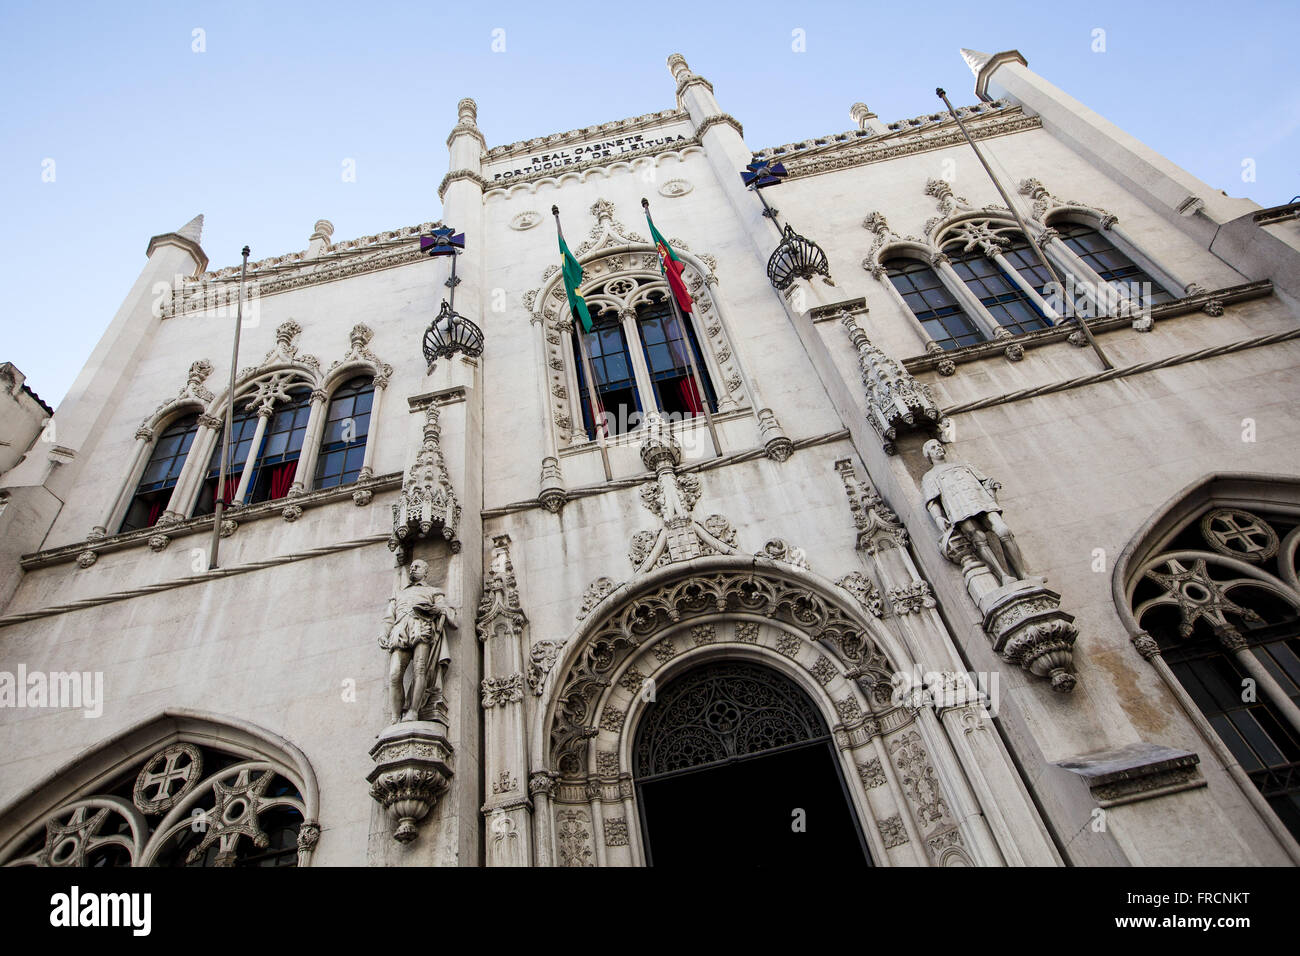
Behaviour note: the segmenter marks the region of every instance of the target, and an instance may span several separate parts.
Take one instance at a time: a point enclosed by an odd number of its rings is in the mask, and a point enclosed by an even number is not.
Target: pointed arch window
[[[180,475],[184,462],[197,433],[199,416],[197,412],[178,419],[166,428],[157,440],[134,495],[128,506],[119,531],[125,532],[153,526],[164,509]]]
[[[590,440],[595,440],[596,435],[586,374],[577,336],[582,335],[597,385],[596,396],[599,409],[603,410],[610,434],[621,434],[632,429],[639,423],[642,406],[625,332],[617,314],[611,310],[593,315],[593,330],[589,333],[575,327],[573,347],[584,426]]]
[[[1143,306],[1152,306],[1174,301],[1174,297],[1146,271],[1141,268],[1096,230],[1088,226],[1073,222],[1056,222],[1052,227],[1059,235],[1060,240],[1104,281],[1126,294],[1136,284],[1149,291],[1140,299]]]
[[[1300,839],[1300,647],[1300,588],[1296,588],[1300,522],[1296,516],[1239,507],[1214,507],[1186,525],[1159,555],[1144,561],[1130,589],[1134,618],[1154,641],[1160,656],[1269,806],[1293,835]]]
[[[717,400],[693,325],[689,321],[683,322],[667,298],[641,303],[636,310],[636,322],[658,410],[662,414],[688,418],[703,414],[706,402],[709,411],[717,411]],[[705,394],[701,398],[690,366],[693,357]]]
[[[993,322],[1014,335],[1045,328],[1051,324],[1021,286],[989,255],[977,246],[964,250],[955,247],[964,241],[960,236],[944,247],[949,252],[952,269],[982,305]],[[1033,256],[1025,244],[1017,261]]]
[[[374,394],[373,377],[359,376],[344,383],[332,396],[324,424],[314,483],[314,488],[321,489],[350,484],[356,481],[363,466]]]
[[[934,269],[921,260],[906,258],[895,258],[882,263],[890,280],[932,340],[945,350],[982,342],[984,336],[940,279]]]

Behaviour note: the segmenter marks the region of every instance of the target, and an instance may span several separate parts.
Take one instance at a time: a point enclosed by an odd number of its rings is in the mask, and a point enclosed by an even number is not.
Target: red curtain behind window
[[[292,485],[294,474],[296,470],[297,459],[281,464],[274,469],[271,476],[270,491],[272,499],[278,499],[287,495]]]
[[[693,377],[688,376],[679,380],[680,394],[685,408],[694,416],[702,414],[704,410],[704,406],[694,382]]]
[[[222,495],[223,505],[229,505],[233,500],[238,484],[239,474],[229,475],[228,473]],[[213,489],[213,501],[214,509],[217,498],[217,492],[218,484],[214,482]]]
[[[150,505],[146,526],[150,527],[154,526],[162,509],[163,501],[162,496],[154,500]]]

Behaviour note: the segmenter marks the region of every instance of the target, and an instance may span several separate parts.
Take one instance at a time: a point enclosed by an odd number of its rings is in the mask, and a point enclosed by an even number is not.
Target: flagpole
[[[604,425],[603,403],[599,404],[600,412],[597,411],[599,400],[598,386],[585,345],[585,331],[571,310],[571,319],[578,342],[580,358],[588,387],[588,398],[593,418],[593,428],[600,451],[606,481],[612,480],[612,473],[603,429]],[[552,210],[555,220],[559,239],[564,240],[559,216],[558,205],[552,205]]]
[[[935,92],[942,100],[987,174],[1011,212],[1027,242],[1051,277],[1057,288],[1063,291],[1065,287],[1055,269],[1050,262],[1045,252],[1034,240],[1017,207],[1012,201],[953,107],[944,89],[938,87]],[[1113,366],[1101,348],[1084,318],[1074,313],[1075,320],[1105,369],[1110,370]]]
[[[242,250],[242,259],[230,372],[230,378],[224,425],[224,436],[214,511],[214,519],[208,566],[208,570],[217,569],[221,523],[224,509],[224,493],[229,463],[234,401],[242,320],[242,307],[247,265],[250,249],[245,245]]]
[[[673,312],[680,325],[682,337],[694,383],[716,454],[720,458],[723,452],[710,408],[708,399],[698,367],[687,322],[670,284],[668,297],[672,306]],[[641,201],[648,223],[653,226],[649,208],[649,201],[643,197]],[[661,256],[661,274],[666,269]]]

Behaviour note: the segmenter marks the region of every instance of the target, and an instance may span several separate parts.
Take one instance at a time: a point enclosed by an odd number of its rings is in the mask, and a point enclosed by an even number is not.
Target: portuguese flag
[[[558,236],[559,247],[562,255],[562,271],[565,288],[572,315],[575,321],[579,321],[586,332],[592,332],[592,321],[585,300],[577,290],[583,279],[583,270],[581,265],[568,248],[561,232]]]
[[[654,225],[647,206],[646,216],[652,238],[655,243],[661,264],[661,270],[683,313],[693,312],[691,296],[681,275],[685,265],[677,256],[666,239],[658,231]]]

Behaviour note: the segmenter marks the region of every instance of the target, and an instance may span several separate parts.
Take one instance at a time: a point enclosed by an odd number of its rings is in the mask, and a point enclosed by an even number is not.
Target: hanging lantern
[[[785,225],[782,240],[770,258],[767,267],[768,278],[777,290],[783,291],[791,285],[796,278],[810,279],[814,274],[830,277],[826,254],[816,243],[794,232],[790,225]]]
[[[477,325],[452,310],[447,300],[443,300],[440,311],[424,334],[423,341],[423,353],[430,367],[440,357],[449,358],[458,351],[474,358],[483,352],[484,344],[483,333]]]

